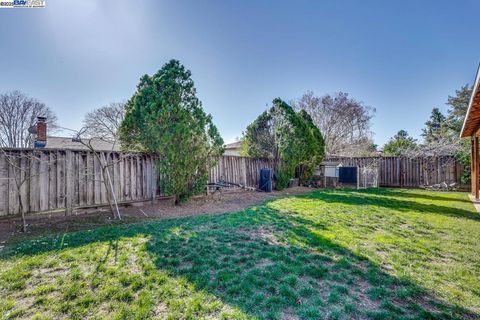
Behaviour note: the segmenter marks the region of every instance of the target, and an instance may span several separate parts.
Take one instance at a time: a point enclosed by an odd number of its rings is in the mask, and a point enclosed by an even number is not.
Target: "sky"
[[[225,141],[232,142],[277,96],[289,102],[309,90],[319,95],[341,91],[377,110],[372,127],[375,143],[382,145],[401,128],[418,138],[433,106],[445,112],[447,98],[463,85],[473,82],[480,55],[478,15],[480,2],[475,0],[452,1],[394,1],[290,0],[156,1],[86,0],[76,1],[46,0],[46,7],[38,9],[0,9],[0,93],[17,89],[44,102],[57,114],[60,126],[79,130],[87,112],[112,102],[126,100],[132,96],[142,74],[153,74],[172,58],[179,60],[190,70],[205,111],[211,114]]]

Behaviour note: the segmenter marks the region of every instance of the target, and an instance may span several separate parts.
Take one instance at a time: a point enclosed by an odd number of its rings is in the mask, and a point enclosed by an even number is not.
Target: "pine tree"
[[[409,136],[408,132],[404,130],[401,130],[395,135],[384,145],[383,150],[384,155],[391,156],[400,156],[411,150],[415,149],[417,145],[416,141],[413,137]]]
[[[196,92],[190,71],[186,70],[177,60],[171,60],[152,76],[144,75],[140,80],[136,92],[126,105],[126,114],[120,128],[120,136],[122,147],[131,150],[146,151],[158,154],[159,159],[155,165],[160,175],[160,188],[164,194],[175,196],[176,202],[185,200],[192,195],[203,191],[208,179],[209,168],[214,165],[215,159],[223,153],[223,141],[216,127],[212,122],[212,117],[203,111],[201,102],[196,96]]]
[[[461,130],[468,107],[473,88],[473,87],[467,84],[455,92],[455,96],[449,96],[446,104],[449,106],[447,121],[449,129],[453,131],[453,134],[459,135]]]
[[[459,139],[460,134],[473,90],[473,86],[467,84],[455,91],[455,96],[449,96],[447,103],[449,107],[447,119],[447,123],[452,139]],[[470,155],[470,141],[465,139],[460,142],[461,147],[456,154],[456,157],[461,164],[466,168],[470,167],[471,162]],[[462,182],[466,183],[470,183],[470,172],[466,169],[462,178]]]
[[[438,142],[439,141],[446,136],[448,127],[447,128],[446,118],[441,112],[438,108],[434,107],[432,110],[430,118],[425,124],[426,128],[422,129],[422,135],[426,143]]]
[[[275,188],[282,189],[286,187],[290,179],[294,177],[295,170],[300,164],[305,170],[300,178],[304,180],[308,179],[313,173],[314,168],[318,166],[322,160],[324,155],[324,141],[319,129],[314,125],[310,116],[304,110],[297,114],[290,105],[278,98],[273,100],[272,107],[268,110],[262,113],[254,122],[247,127],[243,137],[243,151],[245,155],[253,157],[264,157],[272,159],[274,164],[275,180]]]

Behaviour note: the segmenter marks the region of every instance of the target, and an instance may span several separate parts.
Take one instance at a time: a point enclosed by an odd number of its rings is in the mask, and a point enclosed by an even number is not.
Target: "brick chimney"
[[[46,117],[37,117],[36,134],[35,144],[35,148],[44,148],[46,144],[47,138],[47,128]]]

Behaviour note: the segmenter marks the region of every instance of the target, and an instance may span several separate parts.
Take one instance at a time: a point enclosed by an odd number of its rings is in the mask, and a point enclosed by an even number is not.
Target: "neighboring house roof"
[[[56,137],[48,136],[45,148],[56,149],[65,149],[88,150],[89,148],[80,142],[74,141],[72,137]],[[120,151],[120,143],[116,141],[116,143],[98,138],[93,138],[89,139],[82,139],[86,144],[90,140],[91,145],[95,150],[108,151]]]
[[[337,161],[323,160],[320,165],[323,166],[339,166],[341,163],[341,161]]]
[[[460,136],[462,138],[471,136],[475,135],[480,126],[480,65],[477,70],[476,78],[469,104],[467,112],[462,128]]]
[[[241,155],[240,152],[242,144],[241,140],[236,142],[230,143],[225,145],[225,150],[224,155],[229,156],[239,156]]]
[[[236,148],[240,148],[242,144],[242,141],[235,141],[237,142],[230,143],[225,145],[225,148],[228,149]]]

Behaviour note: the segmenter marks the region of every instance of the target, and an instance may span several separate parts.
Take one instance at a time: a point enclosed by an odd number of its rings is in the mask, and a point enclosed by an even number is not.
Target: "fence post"
[[[405,159],[406,158],[402,157],[400,159],[399,172],[400,170],[400,187],[403,187],[405,183]]]
[[[247,170],[246,161],[245,157],[242,157],[241,160],[241,165],[243,173],[242,177],[243,179],[243,183],[244,185],[248,185],[247,180]]]
[[[73,172],[73,154],[71,150],[66,150],[65,155],[65,215],[69,215],[72,214],[73,202],[73,195],[74,191],[73,184],[74,179]]]

